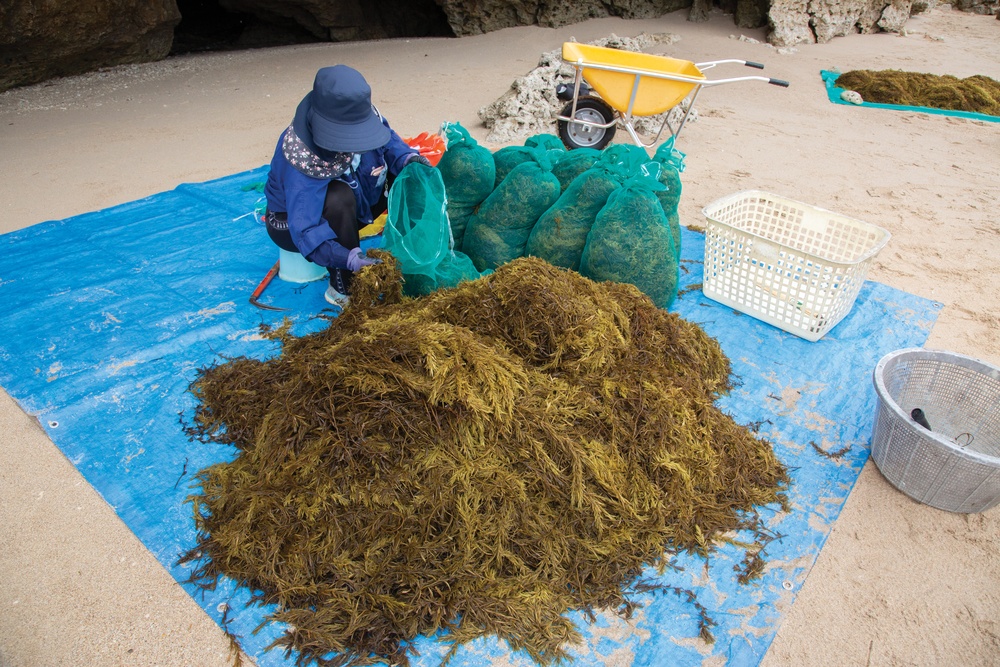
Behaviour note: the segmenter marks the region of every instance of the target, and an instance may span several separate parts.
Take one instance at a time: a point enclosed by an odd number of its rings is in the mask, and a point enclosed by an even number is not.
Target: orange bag
[[[413,148],[418,150],[420,154],[428,159],[432,166],[436,166],[440,160],[445,150],[446,146],[444,139],[440,134],[432,134],[427,132],[423,132],[415,137],[409,138],[404,138],[403,141]]]

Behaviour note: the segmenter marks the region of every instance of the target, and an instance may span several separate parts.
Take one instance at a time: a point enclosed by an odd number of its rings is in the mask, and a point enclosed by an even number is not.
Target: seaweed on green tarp
[[[866,102],[922,107],[979,113],[1000,117],[1000,82],[985,76],[978,75],[960,79],[954,76],[890,70],[853,70],[837,76],[836,85],[841,88],[858,92]]]
[[[350,305],[322,331],[297,339],[287,326],[267,334],[283,343],[282,353],[266,361],[238,357],[202,370],[190,388],[198,403],[189,434],[237,448],[235,459],[201,470],[193,502],[199,542],[184,558],[197,566],[191,579],[209,587],[222,575],[254,590],[257,602],[277,605],[269,620],[288,624],[275,645],[295,654],[298,665],[407,664],[410,639],[435,633],[452,646],[493,634],[545,666],[567,657],[567,646],[580,638],[566,611],[610,608],[628,617],[636,605],[633,594],[659,587],[639,579],[645,565],[668,568],[672,555],[685,551],[705,556],[734,529],[764,535],[755,507],[785,502],[786,472],[767,443],[720,411],[713,400],[729,389],[730,365],[717,343],[695,325],[661,309],[630,285],[596,283],[531,257],[511,262],[491,275],[414,300],[390,287],[401,278],[391,254],[372,250],[384,262],[359,271]],[[700,635],[709,640],[711,622],[701,606]],[[760,544],[748,549],[750,561],[759,556]]]

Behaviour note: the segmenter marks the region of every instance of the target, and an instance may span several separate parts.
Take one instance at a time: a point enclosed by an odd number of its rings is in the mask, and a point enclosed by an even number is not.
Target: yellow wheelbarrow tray
[[[586,147],[602,148],[610,139],[620,121],[636,144],[648,149],[657,143],[664,129],[668,127],[675,140],[683,128],[701,88],[746,81],[761,81],[786,88],[789,82],[762,76],[747,76],[712,80],[705,77],[704,71],[723,64],[735,63],[762,70],[764,64],[736,59],[728,59],[698,63],[662,56],[571,42],[565,42],[562,51],[562,60],[575,68],[572,100],[557,117],[561,137],[569,148]],[[691,101],[675,130],[667,118],[651,143],[643,143],[634,128],[633,118],[659,115],[670,110],[689,97]],[[581,85],[584,80],[600,97],[581,96]]]

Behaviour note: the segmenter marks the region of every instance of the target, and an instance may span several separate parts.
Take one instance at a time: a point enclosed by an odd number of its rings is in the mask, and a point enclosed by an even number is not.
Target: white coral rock
[[[845,101],[852,104],[859,105],[863,103],[863,99],[861,95],[857,92],[852,90],[846,90],[840,95],[841,99]]]

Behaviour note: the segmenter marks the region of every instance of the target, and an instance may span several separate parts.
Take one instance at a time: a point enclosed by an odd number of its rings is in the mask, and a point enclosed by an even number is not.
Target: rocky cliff
[[[173,38],[173,30],[182,18],[175,0],[60,0],[56,2],[38,2],[34,0],[3,0],[0,4],[0,91],[15,86],[40,82],[53,77],[90,71],[104,66],[160,60],[168,54]]]
[[[747,28],[769,26],[769,41],[776,46],[826,41],[849,33],[898,32],[914,10],[926,8],[928,0],[213,0],[97,0],[63,0],[43,3],[36,0],[4,0],[0,5],[0,90],[112,65],[156,60],[167,57],[185,6],[204,8],[205,4],[240,17],[253,17],[257,24],[271,24],[322,40],[338,41],[429,35],[473,35],[520,25],[561,26],[595,17],[650,18],[688,7],[690,20],[707,20],[712,10],[719,9],[733,15],[736,25]],[[1000,0],[954,0],[959,8],[985,14],[996,13]]]

